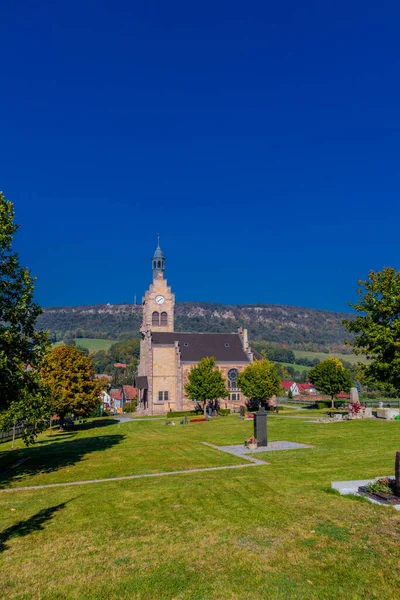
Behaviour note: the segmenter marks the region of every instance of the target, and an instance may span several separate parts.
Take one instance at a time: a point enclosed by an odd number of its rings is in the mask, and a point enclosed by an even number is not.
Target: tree
[[[101,380],[95,380],[93,364],[88,356],[74,346],[61,345],[48,353],[41,364],[39,373],[42,380],[50,389],[51,397],[51,408],[53,412],[59,415],[62,427],[65,416],[71,414],[88,417],[99,402],[99,394],[105,383]]]
[[[400,391],[400,272],[390,267],[385,267],[381,272],[370,271],[367,281],[359,280],[357,292],[360,298],[358,303],[350,303],[357,313],[356,319],[342,321],[347,330],[355,335],[355,341],[349,342],[355,353],[365,355],[371,361],[366,365],[360,365],[364,381],[372,385],[377,385],[387,391]]]
[[[229,396],[229,392],[226,388],[225,380],[220,372],[216,367],[216,362],[214,357],[205,357],[199,362],[197,366],[192,367],[188,374],[188,382],[185,386],[185,394],[189,399],[203,403],[204,415],[206,410],[207,401],[215,401]]]
[[[46,391],[37,375],[36,369],[48,349],[49,344],[46,332],[35,330],[36,322],[42,311],[38,304],[33,301],[34,289],[34,281],[28,269],[20,265],[18,255],[12,251],[12,241],[18,227],[14,222],[14,208],[12,202],[6,200],[0,191],[0,429],[9,428],[18,421],[23,421],[26,426],[24,433],[24,443],[30,443],[41,428],[42,419],[48,415],[49,407]]]
[[[350,376],[340,360],[336,358],[328,358],[321,362],[310,371],[308,375],[311,383],[315,386],[318,391],[331,396],[332,402],[332,408],[334,408],[334,396],[341,392],[348,392],[351,386],[352,381]]]
[[[280,390],[280,378],[274,364],[265,358],[264,360],[256,361],[247,366],[239,376],[237,384],[245,396],[256,402],[263,404],[274,395],[278,395]]]

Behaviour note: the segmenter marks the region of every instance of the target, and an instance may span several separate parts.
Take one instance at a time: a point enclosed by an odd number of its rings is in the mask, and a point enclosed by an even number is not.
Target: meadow
[[[294,441],[312,444],[314,448],[257,454],[270,464],[250,468],[169,475],[162,477],[0,493],[0,595],[8,599],[49,599],[220,600],[376,598],[395,599],[400,583],[400,514],[391,508],[374,505],[354,497],[342,497],[331,491],[330,481],[393,474],[395,452],[400,446],[400,423],[379,421],[344,422],[328,425],[311,422],[311,414],[269,416],[269,439]],[[203,445],[203,440],[217,445],[239,443],[252,434],[252,424],[233,415],[203,422],[165,427],[164,420],[138,420],[120,424],[111,419],[104,426],[94,427],[89,423],[73,432],[43,434],[35,445],[26,449],[19,439],[13,452],[9,443],[0,445],[1,487],[6,488],[136,474],[238,464],[243,460]]]
[[[293,350],[296,358],[307,358],[311,359],[316,358],[320,359],[322,361],[326,359],[331,357],[340,359],[342,361],[346,361],[355,364],[359,362],[363,363],[367,363],[368,361],[365,356],[358,356],[354,354],[333,353],[315,352],[307,351]]]

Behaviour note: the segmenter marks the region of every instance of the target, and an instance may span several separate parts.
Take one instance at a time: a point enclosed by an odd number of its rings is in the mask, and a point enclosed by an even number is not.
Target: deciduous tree
[[[94,370],[93,365],[89,357],[74,346],[61,345],[47,354],[40,367],[40,376],[43,382],[49,387],[51,395],[51,407],[53,412],[59,415],[62,425],[65,417],[70,414],[82,416],[88,416],[100,401],[99,396],[104,381],[94,379]]]
[[[189,371],[188,378],[188,382],[185,386],[185,394],[189,399],[203,403],[203,409],[205,414],[207,401],[213,401],[230,396],[226,387],[225,380],[220,372],[216,367],[216,362],[214,357],[204,357],[198,364]]]
[[[36,369],[48,348],[48,340],[45,331],[35,331],[36,320],[42,311],[38,304],[33,301],[34,281],[28,269],[20,265],[18,255],[12,251],[12,241],[18,227],[14,222],[14,208],[12,202],[6,200],[0,191],[0,429],[8,428],[17,421],[23,421],[27,426],[24,432],[25,443],[32,442],[35,434],[40,430],[41,419],[47,417],[49,409],[46,392],[37,375]]]
[[[256,361],[247,366],[238,378],[238,386],[246,397],[263,404],[274,395],[278,395],[280,390],[280,378],[274,364],[265,358],[264,360]]]
[[[355,353],[366,355],[370,360],[369,364],[360,366],[364,376],[363,380],[388,391],[400,391],[400,272],[388,266],[379,272],[370,271],[367,281],[359,280],[357,293],[360,297],[358,303],[350,303],[357,313],[356,319],[342,321],[347,330],[355,335],[355,341],[350,343],[353,347]]]
[[[341,392],[348,392],[350,389],[352,381],[350,376],[340,360],[336,358],[328,358],[320,363],[312,369],[310,371],[308,375],[310,381],[316,388],[320,392],[331,396],[332,402],[332,408],[334,408],[334,396]]]

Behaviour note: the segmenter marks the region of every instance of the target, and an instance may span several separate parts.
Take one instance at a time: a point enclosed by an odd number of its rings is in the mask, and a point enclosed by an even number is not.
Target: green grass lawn
[[[111,346],[118,341],[116,340],[95,339],[89,338],[75,338],[76,345],[81,346],[88,349],[90,354],[97,352],[101,350],[108,351]],[[56,347],[62,344],[64,342],[57,342],[53,344],[53,347]]]
[[[358,421],[326,425],[275,415],[269,417],[268,429],[270,440],[288,440],[312,444],[314,448],[261,454],[271,464],[244,469],[174,475],[164,477],[0,494],[0,584],[1,598],[35,600],[60,599],[207,600],[342,599],[396,599],[400,583],[400,512],[332,492],[329,486],[332,480],[359,479],[394,473],[395,451],[400,448],[400,422]],[[41,436],[36,446],[24,448],[19,440],[17,450],[11,451],[9,443],[0,445],[1,486],[6,487],[241,463],[239,459],[200,444],[204,441],[219,444],[240,443],[252,434],[252,423],[233,416],[182,426],[165,426],[161,420],[131,422]]]
[[[297,373],[301,373],[305,371],[307,372],[312,368],[307,366],[295,364],[295,363],[280,362],[277,364],[287,367],[292,367],[296,372]]]
[[[321,361],[331,357],[341,359],[339,360],[345,361],[356,364],[359,362],[364,363],[368,362],[365,356],[359,356],[352,354],[333,353],[313,352],[294,350],[295,358],[317,358],[321,360]]]

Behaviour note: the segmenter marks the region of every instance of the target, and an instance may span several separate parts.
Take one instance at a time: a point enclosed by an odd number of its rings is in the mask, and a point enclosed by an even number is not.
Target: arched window
[[[153,261],[153,268],[156,269],[157,267],[157,262],[155,261]]]
[[[167,312],[162,312],[161,315],[161,326],[168,326],[168,316]]]
[[[152,314],[152,325],[155,326],[159,326],[160,322],[160,317],[159,312],[155,311]]]
[[[237,381],[239,374],[238,370],[235,368],[228,370],[228,389],[236,389],[237,387]]]
[[[161,267],[161,262],[159,259],[157,267],[160,269]]]

